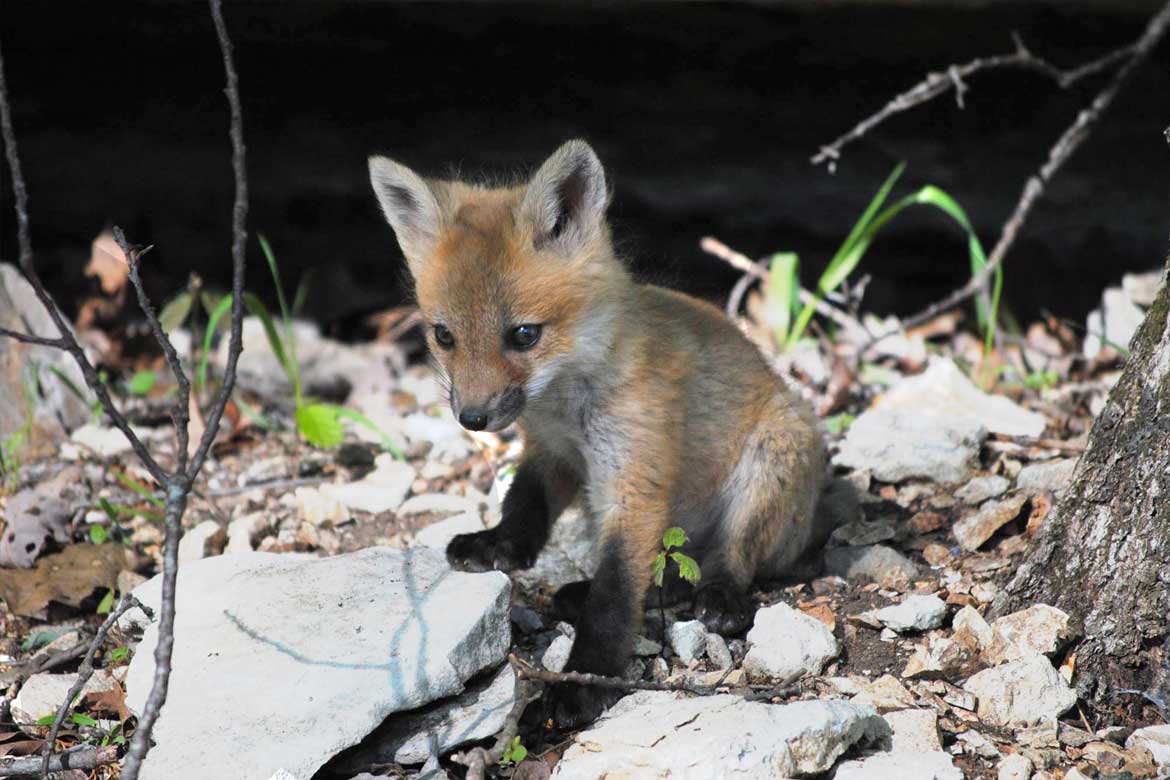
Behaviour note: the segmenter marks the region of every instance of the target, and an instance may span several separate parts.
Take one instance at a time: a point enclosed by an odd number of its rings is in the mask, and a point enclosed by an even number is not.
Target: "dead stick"
[[[102,747],[80,746],[50,755],[49,772],[54,773],[72,770],[91,771],[99,767],[116,763],[118,759],[118,747],[113,745]],[[5,756],[0,758],[0,777],[32,777],[41,773],[43,759],[39,756],[27,756],[21,757]]]
[[[1142,36],[1129,50],[1133,54],[1058,139],[1049,152],[1048,157],[1037,173],[1028,179],[1013,212],[1001,229],[1001,234],[984,267],[963,286],[940,301],[903,321],[899,329],[907,329],[923,323],[981,292],[1002,263],[1034,205],[1044,193],[1045,186],[1086,139],[1094,127],[1109,107],[1130,75],[1144,62],[1165,34],[1170,22],[1170,1],[1149,22]],[[874,338],[869,345],[894,333],[890,332]]]
[[[962,65],[949,65],[946,70],[930,73],[922,81],[891,99],[883,108],[866,118],[831,143],[823,146],[810,158],[813,165],[827,163],[830,172],[834,172],[836,161],[840,158],[843,147],[861,138],[868,132],[891,117],[927,102],[953,89],[959,106],[963,108],[963,96],[967,89],[963,80],[981,71],[1006,68],[1017,68],[1034,71],[1052,78],[1062,88],[1068,88],[1080,80],[1110,67],[1131,54],[1135,46],[1131,44],[1117,49],[1095,60],[1073,69],[1063,70],[1032,54],[1019,37],[1013,35],[1017,50],[1011,54],[979,58]]]
[[[140,608],[148,617],[152,617],[152,611],[143,605],[130,594],[124,594],[115,610],[110,613],[102,624],[91,642],[80,666],[76,679],[70,689],[65,700],[61,705],[53,722],[42,753],[41,773],[46,779],[51,771],[50,766],[54,747],[61,727],[72,704],[94,673],[93,659],[115,622],[130,609],[136,607]]]

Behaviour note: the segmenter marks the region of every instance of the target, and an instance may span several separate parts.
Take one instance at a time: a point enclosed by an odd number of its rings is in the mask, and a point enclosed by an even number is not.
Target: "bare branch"
[[[141,281],[139,270],[140,258],[151,248],[139,249],[130,245],[120,227],[113,226],[113,237],[123,253],[129,267],[131,283],[136,292],[140,307],[147,319],[151,331],[161,348],[175,378],[178,389],[177,398],[171,413],[176,433],[176,473],[181,474],[185,473],[188,457],[191,384],[182,368],[180,359],[171,341],[163,329]]]
[[[19,262],[22,271],[32,287],[37,297],[52,319],[60,336],[57,344],[38,342],[44,345],[57,347],[70,353],[77,362],[88,385],[102,404],[114,425],[124,434],[145,467],[158,482],[165,483],[166,475],[115,406],[95,367],[91,363],[74,336],[59,309],[43,285],[33,266],[33,254],[29,229],[28,202],[27,190],[21,167],[12,121],[2,54],[0,52],[0,134],[3,138],[8,165],[12,175],[14,199],[18,230]],[[4,331],[4,335],[15,335],[10,331]]]
[[[124,780],[136,780],[150,745],[150,736],[166,698],[170,680],[174,635],[175,597],[178,563],[178,546],[182,533],[181,521],[191,487],[203,464],[218,431],[220,422],[235,383],[236,368],[242,345],[243,292],[245,264],[246,218],[248,209],[241,107],[231,44],[223,17],[220,0],[208,0],[221,51],[226,79],[226,93],[230,110],[230,136],[233,149],[233,170],[235,181],[235,199],[233,213],[233,262],[231,328],[228,360],[222,385],[205,420],[205,429],[196,451],[184,471],[176,471],[175,479],[167,484],[166,509],[166,528],[158,643],[154,652],[155,666],[152,686],[124,761],[121,776]]]
[[[118,746],[92,747],[83,745],[53,754],[49,763],[49,772],[54,773],[75,770],[91,771],[99,767],[116,763],[118,759]],[[42,760],[40,756],[2,756],[0,760],[0,777],[26,777],[35,776],[41,773]]]
[[[701,248],[708,253],[720,258],[744,274],[729,297],[726,311],[729,317],[734,318],[737,314],[742,297],[751,281],[755,279],[765,281],[770,273],[766,267],[729,247],[714,237],[704,237],[700,242]],[[847,331],[862,338],[868,338],[868,332],[859,321],[803,288],[799,292],[799,299],[803,304],[813,303],[817,313],[831,320]]]
[[[226,79],[225,91],[230,108],[230,122],[229,133],[233,151],[232,160],[235,188],[232,253],[233,261],[231,327],[228,356],[221,387],[209,412],[205,417],[206,428],[187,472],[187,480],[192,482],[200,470],[218,430],[219,423],[235,384],[237,364],[242,348],[243,295],[246,253],[248,200],[246,171],[245,148],[243,137],[242,114],[238,88],[238,77],[234,65],[232,44],[223,18],[220,0],[209,0],[212,15],[222,55]]]
[[[640,690],[684,692],[704,696],[714,695],[720,686],[700,686],[685,682],[669,682],[631,681],[623,678],[576,672],[556,672],[520,666],[516,669],[520,679],[556,684],[563,683],[624,690]]]
[[[1128,49],[1133,54],[1087,107],[1078,114],[1074,122],[1064,132],[1049,151],[1047,159],[1036,174],[1028,179],[1013,212],[1002,228],[1000,237],[990,254],[986,265],[963,286],[940,301],[903,321],[900,327],[910,328],[923,323],[979,293],[984,289],[1010,249],[1032,208],[1042,195],[1047,184],[1087,138],[1094,127],[1107,110],[1131,74],[1144,63],[1170,26],[1170,1],[1149,22],[1140,39]]]
[[[904,112],[953,90],[959,107],[963,108],[963,96],[967,89],[964,79],[982,71],[1009,68],[1023,69],[1039,73],[1054,80],[1060,88],[1066,89],[1083,79],[1109,68],[1128,57],[1137,49],[1137,43],[1121,47],[1099,58],[1072,69],[1063,70],[1032,54],[1017,35],[1013,34],[1016,50],[1010,54],[979,58],[962,65],[950,65],[943,71],[929,73],[922,81],[891,99],[881,110],[859,122],[855,127],[821,149],[810,158],[814,165],[826,163],[830,172],[834,172],[836,163],[840,158],[843,147],[859,139],[871,130],[896,114]]]
[[[61,349],[66,349],[64,342],[59,338],[52,338],[44,337],[12,330],[0,326],[0,336],[7,337],[20,342],[37,345]]]
[[[104,642],[110,630],[119,618],[132,608],[137,607],[141,609],[150,617],[151,611],[130,594],[123,594],[118,607],[108,615],[91,642],[80,666],[76,679],[70,689],[65,700],[61,705],[53,722],[42,753],[41,773],[46,780],[50,774],[54,747],[61,727],[74,701],[92,676],[94,672],[93,660],[98,650]]]

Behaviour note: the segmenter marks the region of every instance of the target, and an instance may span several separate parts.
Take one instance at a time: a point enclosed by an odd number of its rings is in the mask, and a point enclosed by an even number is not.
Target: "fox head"
[[[413,279],[431,351],[449,381],[451,407],[462,426],[472,430],[498,430],[515,421],[527,406],[555,393],[558,377],[569,371],[588,372],[588,360],[606,350],[611,337],[612,306],[628,276],[614,256],[605,217],[608,195],[604,170],[594,151],[583,140],[565,142],[522,186],[492,189],[455,181],[425,180],[406,166],[384,157],[369,158],[370,179],[382,210],[395,233]]]

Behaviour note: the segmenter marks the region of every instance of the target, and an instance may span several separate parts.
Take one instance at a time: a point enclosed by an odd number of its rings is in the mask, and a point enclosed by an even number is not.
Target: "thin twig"
[[[519,731],[520,720],[527,706],[541,695],[542,685],[522,679],[517,680],[514,702],[501,729],[497,734],[495,742],[490,749],[479,747],[451,755],[451,760],[467,767],[466,780],[483,780],[487,767],[499,763],[512,741]],[[518,671],[521,667],[514,656],[510,656],[514,666]]]
[[[71,770],[91,771],[99,767],[116,763],[118,759],[118,747],[114,745],[99,747],[80,745],[52,755],[49,765],[49,773],[56,773]],[[26,756],[22,757],[4,756],[0,758],[0,777],[30,777],[41,773],[42,761],[41,756]]]
[[[20,342],[61,349],[65,349],[63,341],[59,338],[54,338],[44,337],[0,327],[0,336],[8,337]]]
[[[148,617],[152,617],[152,612],[129,593],[123,595],[116,609],[111,612],[102,624],[91,642],[79,668],[77,676],[64,701],[61,705],[53,722],[42,753],[41,773],[46,779],[51,771],[50,766],[57,737],[72,704],[94,673],[93,660],[98,650],[104,642],[108,633],[119,618],[132,608],[140,608]]]
[[[246,493],[253,491],[266,491],[316,485],[332,481],[333,476],[316,476],[291,479],[284,479],[267,481],[206,491],[202,495],[207,498],[218,498]]]
[[[748,279],[767,280],[769,273],[768,269],[761,264],[732,249],[714,237],[704,237],[700,242],[701,249],[723,260],[733,267],[743,272]],[[833,321],[846,330],[863,338],[868,338],[869,334],[860,322],[802,287],[799,291],[800,301],[805,304],[813,303],[817,312]],[[747,285],[742,278],[743,289],[738,298],[734,292],[728,303],[728,317],[735,317],[738,312],[740,298],[745,291]]]
[[[163,471],[113,403],[104,382],[73,334],[56,304],[47,291],[35,270],[29,226],[28,197],[13,127],[2,54],[0,52],[0,134],[3,138],[8,165],[11,172],[18,231],[19,263],[22,272],[32,287],[36,296],[53,321],[59,334],[56,340],[3,331],[3,335],[8,335],[26,342],[55,347],[70,353],[78,364],[88,385],[101,402],[111,421],[125,436],[136,454],[153,477],[161,483],[165,478]]]
[[[121,249],[129,267],[129,276],[136,293],[140,307],[146,317],[153,336],[162,349],[176,382],[178,390],[172,413],[172,419],[176,433],[176,456],[177,460],[176,473],[185,473],[188,458],[190,403],[191,387],[176,350],[160,323],[140,278],[139,267],[141,259],[152,247],[141,249],[130,246],[120,226],[114,226],[112,231],[115,241]]]
[[[904,112],[954,89],[959,107],[963,108],[963,96],[967,89],[963,80],[981,71],[1005,68],[1019,68],[1039,73],[1053,79],[1061,89],[1067,89],[1082,79],[1111,67],[1132,54],[1136,48],[1135,44],[1124,46],[1090,62],[1069,70],[1063,70],[1032,54],[1017,35],[1012,35],[1017,49],[1010,54],[979,58],[962,65],[950,65],[943,71],[929,73],[922,81],[891,99],[882,109],[861,121],[850,130],[831,143],[823,146],[810,158],[813,165],[826,163],[831,173],[840,157],[843,147],[859,139],[872,129],[898,113]]]
[[[901,329],[914,327],[963,302],[985,289],[996,270],[1002,263],[1034,205],[1044,193],[1045,186],[1086,139],[1093,128],[1109,107],[1130,75],[1144,63],[1170,26],[1170,1],[1151,18],[1140,39],[1126,50],[1133,54],[1058,139],[1050,150],[1046,161],[1035,175],[1028,179],[1012,214],[1002,227],[1001,234],[984,267],[970,278],[966,284],[940,301],[901,322]],[[874,341],[891,334],[887,333],[877,337]]]
[[[223,17],[220,0],[208,0],[221,51],[226,80],[225,90],[230,112],[229,134],[233,150],[232,163],[235,186],[232,253],[233,261],[231,321],[229,353],[222,384],[205,419],[205,428],[198,446],[185,471],[177,470],[174,480],[166,482],[166,527],[160,615],[152,686],[125,757],[121,775],[122,780],[136,780],[149,747],[151,734],[167,695],[171,670],[174,640],[175,598],[178,563],[178,547],[182,532],[181,521],[193,483],[201,469],[217,433],[222,416],[235,384],[237,362],[242,348],[243,293],[245,265],[246,221],[248,206],[241,108],[231,43]]]
[[[623,690],[642,690],[684,692],[702,696],[709,696],[718,693],[718,686],[700,686],[685,682],[671,682],[631,681],[623,678],[576,672],[556,672],[534,668],[518,667],[517,672],[518,676],[523,679],[555,684],[565,683]]]

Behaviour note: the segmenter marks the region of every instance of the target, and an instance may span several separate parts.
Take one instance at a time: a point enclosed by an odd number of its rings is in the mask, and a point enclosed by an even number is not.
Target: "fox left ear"
[[[604,171],[595,151],[584,141],[575,139],[565,143],[546,160],[531,180],[520,203],[520,214],[532,225],[534,245],[539,249],[552,247],[566,253],[575,252],[599,230],[609,200]]]
[[[434,248],[441,230],[442,212],[435,194],[424,180],[411,169],[386,157],[374,156],[369,158],[370,179],[376,196],[387,220],[394,230],[411,272],[415,274]]]

